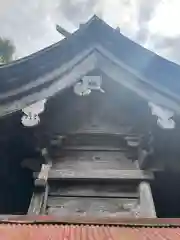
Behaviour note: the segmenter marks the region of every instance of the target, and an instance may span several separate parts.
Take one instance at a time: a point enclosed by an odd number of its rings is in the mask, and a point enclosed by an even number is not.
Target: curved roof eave
[[[95,16],[69,37],[43,50],[8,65],[1,66],[0,69],[0,116],[16,111],[21,108],[38,100],[38,97],[33,97],[47,90],[48,84],[55,82],[56,84],[60,69],[62,72],[64,65],[68,70],[73,67],[73,60],[75,65],[78,62],[74,60],[80,56],[80,62],[82,59],[82,55],[86,52],[98,45],[102,49],[106,50],[113,60],[113,61],[117,60],[129,71],[137,76],[147,85],[154,88],[156,92],[160,92],[166,96],[170,101],[179,102],[180,83],[179,79],[180,75],[180,66],[164,59],[152,52],[146,49],[127,38],[120,33],[109,26],[103,21]],[[21,100],[25,94],[31,100],[25,101]],[[6,105],[7,109],[3,109]]]
[[[39,101],[45,98],[49,98],[59,92],[66,88],[71,86],[81,79],[84,76],[95,69],[99,69],[108,76],[120,84],[133,91],[148,101],[152,101],[156,104],[166,107],[180,114],[180,106],[179,108],[180,99],[175,96],[169,92],[159,88],[148,82],[130,69],[125,66],[122,62],[118,61],[109,53],[105,50],[99,46],[95,46],[87,51],[85,51],[79,55],[72,59],[71,63],[61,67],[52,75],[47,77],[48,85],[44,86],[39,90],[39,85],[35,86],[32,90],[31,94],[26,94],[20,98],[2,103],[1,100],[0,111],[0,116],[6,115],[24,108],[29,105],[33,104],[34,102]]]

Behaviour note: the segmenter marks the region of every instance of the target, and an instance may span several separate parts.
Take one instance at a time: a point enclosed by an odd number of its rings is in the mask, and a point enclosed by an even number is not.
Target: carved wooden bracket
[[[38,125],[40,123],[40,119],[39,114],[43,112],[45,108],[45,104],[47,101],[45,98],[44,100],[37,102],[23,109],[22,110],[22,111],[24,114],[21,119],[22,124],[27,127],[32,127]]]
[[[79,95],[80,96],[84,96],[89,95],[92,91],[93,90],[97,90],[103,93],[104,93],[104,91],[101,87],[102,83],[102,77],[100,76],[84,76],[81,81],[75,84],[74,86],[74,90],[75,94]]]
[[[125,138],[125,139],[127,143],[128,146],[130,147],[137,148],[139,146],[140,142],[140,138],[137,136],[138,137],[134,136],[128,136],[126,137]]]
[[[159,127],[166,129],[171,129],[175,128],[175,123],[173,119],[172,119],[174,115],[174,112],[170,110],[159,106],[151,102],[148,103],[148,104],[151,109],[152,115],[153,115],[157,116],[158,120],[157,118],[157,123]]]

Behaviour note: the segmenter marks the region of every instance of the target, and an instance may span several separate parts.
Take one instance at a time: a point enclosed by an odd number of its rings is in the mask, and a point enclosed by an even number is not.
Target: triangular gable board
[[[146,77],[143,71],[140,71],[131,64],[128,65],[128,61],[122,58],[120,54],[115,53],[111,48],[119,38],[119,42],[116,46],[118,52],[126,42],[127,46],[129,42],[135,45],[137,62],[139,57],[137,47],[146,53],[145,58],[149,54],[169,64],[173,71],[174,67],[178,68],[180,77],[180,67],[161,58],[129,40],[113,29],[101,20],[95,17],[68,38],[44,50],[11,64],[0,67],[1,88],[0,97],[0,117],[24,108],[29,105],[35,102],[52,96],[62,90],[73,85],[89,72],[95,69],[99,69],[111,78],[119,83],[135,92],[148,101],[152,101],[156,104],[169,108],[179,114],[180,110],[179,104],[180,98],[172,89],[168,89],[166,84],[162,85],[162,81],[157,82]],[[100,38],[100,34],[107,37]],[[131,51],[127,47],[126,51]],[[129,63],[132,61],[130,56]],[[144,64],[142,59],[139,60]],[[177,89],[179,83],[177,81]],[[98,29],[98,34],[95,33]],[[165,83],[168,81],[165,78]],[[27,78],[27,71],[29,75]]]

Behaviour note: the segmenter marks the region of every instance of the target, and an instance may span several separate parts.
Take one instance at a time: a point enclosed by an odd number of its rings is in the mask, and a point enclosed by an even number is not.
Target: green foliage
[[[11,61],[12,61],[14,52],[15,52],[15,47],[11,41],[7,39],[0,38],[0,63],[7,63]]]

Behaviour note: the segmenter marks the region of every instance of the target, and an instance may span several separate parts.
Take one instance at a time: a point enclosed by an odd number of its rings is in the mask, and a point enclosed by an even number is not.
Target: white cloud
[[[177,39],[180,34],[179,22],[180,18],[179,10],[180,8],[180,0],[12,0],[0,0],[0,35],[12,39],[17,48],[17,57],[22,57],[37,51],[58,41],[63,37],[56,32],[55,25],[58,23],[70,31],[74,31],[78,26],[78,24],[84,22],[92,15],[96,13],[112,26],[115,27],[119,26],[123,34],[169,59],[180,63],[180,57],[177,53],[180,44],[173,44],[168,38]]]
[[[179,35],[180,35],[180,29],[179,25],[180,19],[180,1],[178,0],[162,0],[157,6],[155,11],[154,16],[149,23],[149,31],[154,34],[158,34],[165,37],[173,37],[173,38]]]

